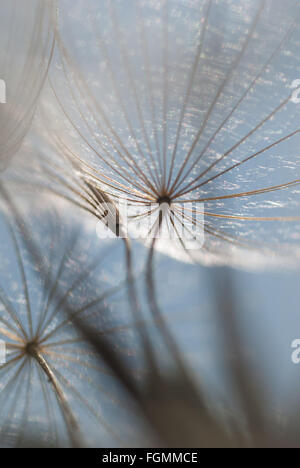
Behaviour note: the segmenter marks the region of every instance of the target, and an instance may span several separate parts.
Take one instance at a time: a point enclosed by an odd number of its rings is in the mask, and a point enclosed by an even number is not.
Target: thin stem
[[[53,388],[62,411],[69,434],[73,447],[78,447],[82,446],[82,437],[80,433],[78,423],[61,388],[51,368],[43,356],[42,352],[37,348],[39,347],[31,343],[27,348],[30,355],[34,358],[46,375]]]

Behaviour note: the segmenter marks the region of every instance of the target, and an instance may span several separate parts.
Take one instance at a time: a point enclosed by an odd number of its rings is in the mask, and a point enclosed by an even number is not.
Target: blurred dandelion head
[[[8,210],[2,211],[1,224],[2,265],[0,276],[0,337],[6,344],[6,362],[0,366],[0,444],[7,446],[26,446],[32,444],[51,446],[120,445],[128,438],[138,443],[143,439],[135,431],[139,424],[130,427],[130,422],[138,419],[134,404],[113,370],[98,353],[75,325],[77,319],[97,329],[97,338],[104,341],[109,353],[130,368],[133,375],[138,375],[140,366],[135,354],[136,335],[127,301],[125,282],[126,270],[120,265],[122,252],[118,246],[107,243],[100,247],[98,238],[87,230],[82,230],[74,219],[64,215],[64,223],[56,210],[48,208],[47,217],[40,211],[37,204],[33,214],[29,216],[27,202],[19,204],[25,209],[21,225]],[[35,205],[31,199],[31,209]]]
[[[31,125],[42,88],[46,79],[54,48],[54,36],[51,23],[51,11],[53,7],[52,0],[48,0],[41,2],[37,0],[29,0],[25,9],[21,8],[18,0],[7,1],[1,0],[0,5],[1,12],[0,23],[0,41],[1,45],[0,56],[1,97],[4,82],[5,86],[4,100],[0,99],[0,170],[4,169],[9,163],[11,158],[19,149]]]

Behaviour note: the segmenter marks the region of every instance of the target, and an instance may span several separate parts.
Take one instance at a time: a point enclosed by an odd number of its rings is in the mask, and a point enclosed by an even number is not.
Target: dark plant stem
[[[77,421],[60,386],[58,381],[51,368],[43,356],[37,345],[31,344],[27,346],[28,353],[32,356],[40,366],[46,375],[54,391],[61,409],[71,441],[73,447],[83,447],[82,438]]]
[[[132,253],[130,241],[128,238],[124,237],[124,239],[126,254],[127,278],[129,302],[131,306],[134,322],[138,325],[142,321],[141,325],[142,326],[138,327],[146,357],[147,357],[149,363],[152,367],[152,369],[156,368],[155,361],[150,341],[145,328],[142,317],[141,312],[140,306],[138,301],[133,272],[132,261]]]
[[[154,251],[155,253],[156,236],[154,236],[149,252],[147,261],[146,274],[146,287],[148,300],[153,319],[159,331],[162,335],[179,369],[184,376],[187,377],[187,371],[186,366],[182,358],[181,353],[176,344],[161,312],[157,299],[155,283],[153,275]],[[163,219],[160,218],[159,223],[159,231]]]

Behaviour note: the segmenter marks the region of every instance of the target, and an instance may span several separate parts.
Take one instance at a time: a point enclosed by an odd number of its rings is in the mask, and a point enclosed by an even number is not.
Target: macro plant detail
[[[299,343],[296,332],[298,326],[300,238],[300,176],[299,169],[300,117],[300,6],[298,0],[33,0],[28,0],[23,10],[17,0],[0,1],[0,308],[0,447],[261,447],[298,446],[299,408],[296,349],[291,363],[291,343]]]
[[[6,361],[0,368],[1,445],[16,446],[28,446],[35,438],[40,445],[84,447],[91,444],[112,443],[120,445],[123,435],[107,420],[115,413],[119,419],[119,428],[126,425],[127,408],[134,407],[106,362],[98,356],[72,320],[82,320],[100,329],[99,336],[106,336],[110,352],[126,362],[127,355],[134,354],[134,339],[129,340],[132,321],[126,322],[126,309],[116,315],[117,323],[113,318],[115,313],[109,303],[111,297],[115,297],[116,304],[126,297],[125,279],[121,280],[119,286],[100,279],[101,269],[106,262],[111,247],[93,249],[93,256],[89,255],[93,244],[84,242],[84,233],[73,223],[59,227],[59,217],[55,209],[48,213],[47,220],[32,239],[31,230],[34,220],[17,212],[13,215],[7,208],[2,210],[1,227],[5,256],[0,252],[5,265],[1,269],[1,316],[0,337],[6,344]],[[127,427],[127,438],[133,437],[134,431]],[[57,242],[64,233],[64,244],[58,246]],[[12,277],[4,275],[9,264]],[[93,285],[96,270],[98,279]],[[46,228],[47,238],[42,235]]]
[[[53,183],[63,186],[74,200],[93,212],[98,204],[97,193],[103,193],[120,203],[124,198],[132,207],[131,226],[156,213],[157,219],[150,231],[160,230],[159,206],[165,204],[165,219],[175,232],[177,225],[186,225],[186,231],[191,233],[193,226],[205,232],[205,243],[195,252],[186,251],[184,237],[174,242],[155,241],[155,247],[178,258],[212,264],[227,263],[252,268],[272,263],[275,251],[279,262],[292,262],[298,256],[299,216],[299,178],[295,169],[298,163],[297,146],[299,139],[299,107],[292,102],[293,89],[289,88],[300,66],[296,51],[299,43],[298,8],[292,1],[286,9],[279,1],[231,2],[198,1],[193,2],[169,1],[153,2],[131,2],[125,7],[124,2],[103,1],[100,13],[95,2],[86,2],[84,21],[79,13],[81,4],[70,15],[68,2],[59,2],[55,19],[56,48],[42,113],[48,130],[39,130],[55,152],[65,157],[58,160],[51,149],[43,155],[48,175],[50,170]],[[182,216],[182,205],[193,202],[193,208]],[[235,28],[224,27],[224,18],[236,21]],[[223,29],[217,28],[222,17]]]

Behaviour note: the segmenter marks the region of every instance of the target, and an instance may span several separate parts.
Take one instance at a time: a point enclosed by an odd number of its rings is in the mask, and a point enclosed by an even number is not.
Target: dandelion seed
[[[36,208],[34,216],[22,218],[22,225],[15,222],[10,212],[1,218],[1,244],[6,250],[0,254],[5,260],[0,273],[0,339],[6,343],[7,352],[6,363],[0,366],[0,410],[1,414],[0,443],[6,446],[14,445],[23,446],[34,443],[48,446],[123,445],[128,437],[136,441],[141,440],[132,427],[125,437],[125,429],[129,416],[124,414],[131,408],[130,420],[135,419],[134,406],[124,392],[117,378],[105,359],[99,357],[71,320],[81,319],[97,328],[97,339],[106,338],[106,347],[112,355],[126,363],[130,355],[135,353],[133,320],[126,318],[126,276],[110,284],[99,276],[109,252],[87,242],[87,236],[81,235],[77,223],[72,227],[65,220],[62,224],[56,211],[48,211],[46,223],[41,223],[41,212]],[[120,418],[117,429],[110,420],[116,413]],[[114,312],[111,302],[123,303],[118,312]],[[11,277],[18,283],[18,288],[13,287]],[[39,251],[33,250],[32,238]],[[119,277],[121,277],[119,260],[117,255]],[[110,260],[110,269],[115,264]],[[27,208],[23,200],[22,208]],[[27,240],[26,232],[31,235]],[[19,232],[21,225],[25,229]],[[7,196],[1,191],[3,197]]]
[[[91,2],[77,5],[77,15],[68,15],[68,1],[60,5],[55,60],[59,67],[51,71],[49,95],[44,101],[44,112],[50,132],[46,137],[66,159],[76,166],[77,176],[67,167],[53,177],[71,190],[70,198],[75,198],[89,210],[94,211],[95,195],[84,181],[89,180],[93,187],[115,200],[125,198],[136,208],[140,208],[140,217],[132,216],[132,221],[147,219],[150,205],[167,201],[169,208],[166,218],[175,231],[180,227],[196,228],[204,232],[206,242],[199,251],[187,251],[185,237],[170,242],[156,241],[154,247],[179,258],[207,263],[227,263],[246,267],[263,266],[268,263],[294,262],[299,257],[299,246],[292,235],[299,230],[299,158],[297,153],[300,131],[298,122],[299,108],[291,100],[291,89],[285,85],[300,70],[297,49],[299,30],[295,18],[299,12],[293,1],[284,6],[275,0],[240,1],[238,6],[230,1],[197,0],[191,4],[168,0],[156,3],[131,2],[125,12],[122,2],[103,1],[100,10]],[[191,211],[180,218],[183,205],[188,202],[196,205]],[[48,156],[49,171],[57,171]],[[158,216],[156,226],[149,230],[149,235],[159,229]],[[84,36],[84,44],[77,41]],[[63,130],[54,124],[55,119]]]

